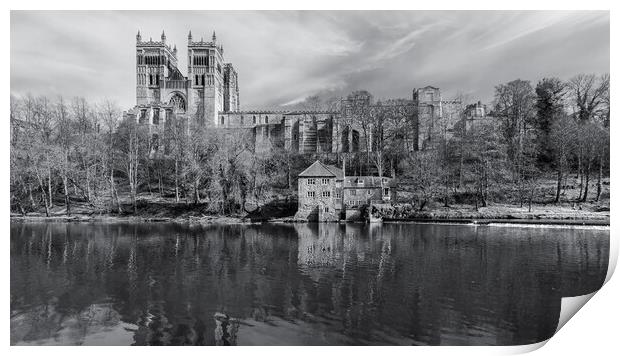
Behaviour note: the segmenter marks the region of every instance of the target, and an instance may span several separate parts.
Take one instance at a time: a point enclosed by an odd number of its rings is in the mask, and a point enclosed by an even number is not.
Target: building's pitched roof
[[[342,179],[343,175],[341,170],[336,167],[332,166],[326,165],[317,160],[305,170],[299,174],[299,177],[334,177]]]
[[[335,175],[337,179],[343,179],[344,177],[344,175],[343,170],[335,166],[331,165],[326,165],[326,166],[328,169],[330,171]]]

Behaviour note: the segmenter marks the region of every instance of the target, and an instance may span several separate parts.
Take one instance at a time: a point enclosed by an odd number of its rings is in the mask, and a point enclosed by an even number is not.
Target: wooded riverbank
[[[479,224],[498,223],[588,225],[609,225],[610,213],[608,208],[594,205],[582,205],[574,207],[570,205],[535,205],[530,208],[506,204],[483,207],[476,210],[470,206],[462,205],[435,208],[419,212],[406,203],[381,207],[379,215],[387,222],[412,222],[475,223]],[[46,217],[44,212],[29,213],[25,215],[11,214],[11,221],[54,221],[77,222],[106,221],[114,222],[119,221],[170,222],[206,224],[245,224],[269,222],[294,222],[295,203],[283,201],[247,214],[227,215],[215,215],[204,212],[205,207],[173,203],[158,203],[140,204],[144,207],[134,214],[129,210],[124,214],[97,212],[84,206],[79,209],[74,208],[74,213],[67,215],[65,210],[60,207],[50,212],[50,216]]]

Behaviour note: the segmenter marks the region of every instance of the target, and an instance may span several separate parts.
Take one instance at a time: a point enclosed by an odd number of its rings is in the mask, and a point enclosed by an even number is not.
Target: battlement
[[[199,41],[191,41],[193,40],[188,41],[188,46],[191,47],[217,47],[215,43],[213,42],[207,42],[202,39]]]
[[[217,42],[217,39],[214,30],[212,37],[212,41],[206,41],[201,37],[200,41],[193,41],[193,39],[191,31],[189,31],[188,38],[188,48],[214,48],[218,50],[221,56],[222,54],[223,56],[223,47],[220,43],[219,47],[216,42]]]
[[[218,112],[221,114],[273,114],[286,114],[290,111],[280,110],[248,110],[244,111],[224,111]]]
[[[246,114],[250,115],[255,114],[262,114],[285,115],[336,115],[340,112],[332,111],[324,111],[302,110],[246,110],[244,111],[220,111],[219,114]]]
[[[161,48],[165,49],[167,53],[176,60],[177,58],[177,50],[176,45],[173,47],[166,43],[166,36],[163,30],[159,41],[153,40],[151,36],[148,41],[143,41],[139,30],[136,36],[136,48],[146,48],[161,49]]]

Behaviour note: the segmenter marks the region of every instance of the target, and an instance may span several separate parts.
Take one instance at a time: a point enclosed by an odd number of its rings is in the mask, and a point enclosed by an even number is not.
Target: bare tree
[[[534,104],[535,100],[534,90],[528,81],[518,79],[495,87],[495,114],[499,116],[502,120],[502,133],[508,149],[507,153],[512,166],[513,177],[519,196],[521,206],[524,200],[525,182],[534,168],[530,166],[534,163],[531,156],[535,156],[535,152],[531,152],[533,135],[531,131],[535,110]]]
[[[346,114],[351,120],[352,125],[349,126],[348,130],[352,130],[354,126],[361,129],[364,142],[364,147],[366,159],[365,170],[368,171],[370,164],[370,153],[372,149],[372,137],[374,124],[373,120],[372,105],[373,97],[368,91],[364,90],[354,91],[347,97],[345,105]],[[349,145],[353,144],[349,141]]]
[[[66,105],[63,98],[60,97],[56,106],[56,124],[58,147],[58,156],[64,195],[65,206],[67,215],[71,214],[69,191],[68,192],[69,176],[71,169],[69,154],[73,144],[74,135],[73,130],[73,124]]]
[[[562,187],[565,171],[567,168],[568,159],[574,150],[574,147],[578,132],[577,131],[577,127],[574,119],[566,115],[563,115],[556,120],[552,125],[550,129],[549,140],[550,140],[549,144],[552,149],[557,173],[557,183],[555,199],[555,203],[559,203],[560,201]]]
[[[98,116],[104,128],[105,142],[104,146],[103,159],[102,159],[104,168],[103,171],[107,173],[109,181],[110,197],[111,200],[110,207],[111,209],[116,202],[116,207],[119,214],[122,214],[122,209],[116,185],[114,172],[118,155],[117,150],[117,144],[119,140],[118,135],[115,135],[120,119],[120,111],[114,103],[108,100],[106,100],[98,106]]]
[[[593,74],[579,74],[569,80],[568,85],[573,102],[576,108],[575,111],[580,122],[586,122],[594,118],[598,111],[604,103],[607,94],[609,90],[609,75],[605,75],[599,79]]]

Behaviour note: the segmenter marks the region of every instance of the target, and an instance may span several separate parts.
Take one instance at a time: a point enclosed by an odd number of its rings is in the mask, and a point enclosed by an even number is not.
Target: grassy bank
[[[387,221],[400,221],[469,222],[500,222],[505,223],[512,222],[544,224],[586,224],[605,225],[609,224],[610,214],[609,210],[593,204],[583,204],[579,206],[565,205],[533,205],[531,211],[526,207],[504,204],[498,204],[482,207],[477,210],[468,205],[455,205],[448,207],[437,207],[422,211],[417,211],[407,204],[398,204],[394,206],[384,205],[381,209],[381,216]],[[74,222],[111,221],[181,222],[203,224],[246,224],[273,221],[292,221],[291,202],[277,202],[249,214],[215,215],[207,212],[208,208],[204,203],[198,205],[170,202],[150,202],[142,201],[137,213],[131,212],[129,204],[124,214],[101,212],[97,212],[87,206],[72,206],[72,215],[67,215],[64,207],[54,207],[47,218],[43,212],[28,213],[24,216],[17,214],[11,214],[12,221],[69,221]]]
[[[609,221],[610,213],[608,209],[592,205],[587,206],[583,205],[574,207],[570,206],[546,205],[533,205],[531,210],[527,207],[503,204],[497,204],[485,207],[481,207],[477,210],[468,205],[453,205],[449,207],[438,207],[423,211],[416,211],[406,205],[390,207],[386,207],[382,209],[382,217],[389,219],[429,219],[436,220],[481,219],[522,220],[586,220]]]
[[[249,212],[241,209],[237,212],[226,214],[218,214],[211,203],[201,202],[196,204],[183,201],[177,203],[173,198],[163,198],[153,194],[140,194],[137,198],[137,206],[135,212],[129,199],[121,199],[121,214],[117,210],[109,211],[104,211],[84,202],[72,202],[69,215],[65,206],[57,204],[50,209],[48,217],[43,209],[23,215],[13,212],[11,214],[11,221],[54,221],[77,222],[100,221],[121,221],[172,222],[185,222],[203,224],[244,224],[261,222],[276,218],[280,218],[294,215],[297,205],[296,201],[276,197],[270,202],[265,204],[259,208],[255,207]]]

